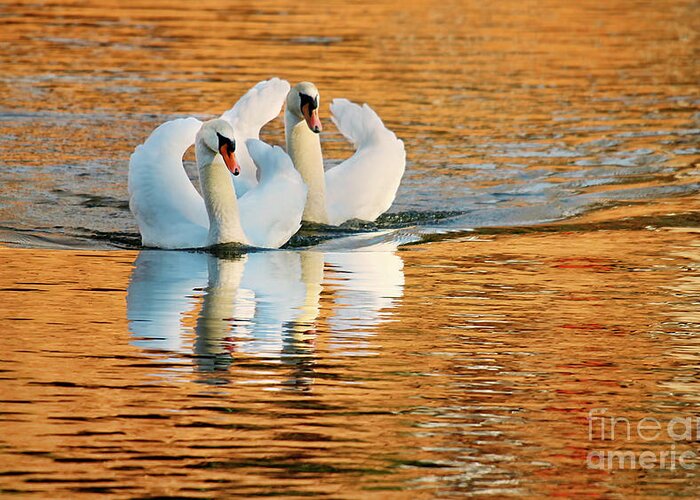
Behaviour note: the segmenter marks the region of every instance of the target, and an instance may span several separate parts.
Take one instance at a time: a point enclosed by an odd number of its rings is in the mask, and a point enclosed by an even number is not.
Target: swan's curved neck
[[[197,161],[199,169],[200,185],[209,219],[209,231],[207,241],[207,246],[225,243],[236,243],[249,244],[241,225],[239,211],[235,190],[230,174],[221,156],[214,153],[205,146],[197,145]]]
[[[326,196],[325,175],[319,135],[311,131],[304,120],[285,110],[285,127],[287,150],[296,168],[300,173],[308,188],[307,200],[302,218],[305,221],[328,224],[328,218],[326,204]]]

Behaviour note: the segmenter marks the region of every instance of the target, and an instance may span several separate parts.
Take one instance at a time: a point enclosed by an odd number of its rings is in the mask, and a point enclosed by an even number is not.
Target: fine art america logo
[[[633,441],[637,442],[641,441],[650,443],[671,442],[664,450],[656,446],[651,449],[641,451],[617,450],[592,450],[587,453],[586,463],[588,468],[604,470],[621,469],[696,469],[698,453],[691,450],[676,450],[676,443],[688,444],[697,441],[700,437],[700,417],[683,416],[664,421],[651,417],[645,417],[638,420],[632,420],[627,418],[607,415],[607,409],[595,408],[588,412],[588,437],[590,442],[616,442],[621,443]]]

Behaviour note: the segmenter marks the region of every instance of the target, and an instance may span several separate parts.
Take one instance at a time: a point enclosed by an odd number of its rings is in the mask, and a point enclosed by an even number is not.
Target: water
[[[59,233],[65,237],[94,237],[95,233],[138,233],[128,209],[125,179],[129,153],[162,121],[192,114],[204,119],[219,115],[256,82],[276,74],[293,82],[306,78],[317,83],[323,96],[322,118],[329,125],[327,103],[340,96],[371,104],[408,147],[408,169],[392,211],[438,212],[447,210],[467,214],[456,226],[529,224],[569,217],[604,204],[695,193],[698,188],[697,156],[700,135],[696,30],[691,22],[698,12],[694,1],[647,6],[618,1],[604,8],[591,1],[574,6],[509,2],[488,9],[475,2],[416,2],[399,10],[390,2],[360,2],[353,6],[333,4],[312,11],[291,2],[263,2],[250,9],[205,1],[188,10],[166,1],[143,9],[140,2],[120,2],[119,7],[83,7],[67,2],[52,2],[39,9],[34,4],[10,3],[2,10],[3,32],[0,145],[4,185],[0,224]],[[330,162],[348,156],[350,149],[330,125],[324,137],[324,153]],[[266,137],[272,142],[283,143],[281,118],[269,127]]]
[[[5,2],[0,7],[0,242],[0,426],[0,492],[18,497],[197,498],[288,496],[422,498],[468,496],[695,496],[698,485],[698,435],[669,432],[669,421],[698,417],[697,352],[699,271],[697,197],[700,186],[700,106],[697,23],[700,13],[696,2],[503,2],[493,5],[467,1],[327,3],[320,7],[280,0],[240,6],[205,0],[189,7],[168,1],[79,4],[58,0],[43,3]],[[128,154],[162,121],[182,116],[217,117],[254,83],[271,76],[314,81],[322,91],[323,150],[330,164],[352,153],[328,120],[327,104],[336,96],[369,103],[406,144],[408,168],[392,210],[374,225],[352,224],[338,231],[307,226],[285,251],[219,254],[143,250],[126,200]],[[596,467],[595,456],[622,450],[654,457],[653,467]],[[649,440],[634,427],[645,418],[658,422],[662,431]],[[281,119],[264,130],[266,141],[283,144]]]

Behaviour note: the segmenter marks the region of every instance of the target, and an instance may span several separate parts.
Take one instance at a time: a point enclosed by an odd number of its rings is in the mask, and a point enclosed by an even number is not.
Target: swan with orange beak
[[[195,118],[173,120],[160,125],[142,145],[137,146],[130,159],[128,184],[131,210],[137,221],[144,246],[173,249],[180,248],[201,248],[234,243],[264,248],[279,248],[299,229],[306,195],[306,187],[287,154],[280,147],[272,147],[257,139],[247,139],[239,148],[247,150],[253,164],[260,172],[260,182],[238,199],[232,177],[242,173],[236,155],[236,142],[233,128],[227,120],[217,119],[202,123]],[[200,189],[196,190],[183,166],[182,155],[194,142]]]
[[[330,107],[332,114],[331,118],[338,129],[356,148],[355,153],[345,161],[326,170],[324,166],[320,138],[322,127],[319,115],[320,93],[312,82],[302,82],[291,88],[286,98],[285,125],[287,151],[309,189],[303,216],[303,221],[334,225],[353,219],[372,221],[389,209],[395,197],[405,169],[405,155],[404,144],[392,131],[385,127],[378,115],[366,104],[361,106],[344,99],[334,99]]]

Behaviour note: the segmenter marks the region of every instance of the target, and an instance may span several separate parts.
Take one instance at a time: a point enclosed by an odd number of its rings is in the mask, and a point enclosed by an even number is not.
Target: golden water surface
[[[575,497],[697,496],[700,464],[700,340],[700,242],[697,194],[700,190],[699,8],[695,1],[496,1],[225,2],[15,0],[0,2],[0,466],[0,494],[13,498],[224,498],[265,496],[338,498]],[[391,213],[413,225],[369,247],[318,247],[251,253],[227,260],[207,254],[140,249],[126,191],[128,156],[158,123],[181,116],[216,117],[257,81],[271,77],[314,81],[322,91],[323,151],[332,162],[352,152],[328,120],[327,104],[336,96],[369,103],[406,144],[407,170]],[[279,120],[263,133],[270,142],[283,143]]]
[[[698,415],[697,346],[700,241],[696,230],[674,228],[651,230],[601,230],[575,236],[569,233],[492,236],[409,247],[398,251],[330,255],[302,253],[304,292],[292,320],[278,329],[262,326],[271,293],[253,279],[243,286],[235,268],[224,281],[216,268],[205,269],[201,285],[196,270],[167,286],[154,287],[151,298],[137,291],[139,273],[172,275],[135,252],[2,250],[2,426],[2,481],[5,491],[73,498],[82,493],[106,493],[119,497],[177,496],[208,497],[317,494],[342,498],[375,495],[422,497],[463,494],[594,495],[677,492],[691,495],[698,486],[695,459],[691,469],[601,470],[587,468],[587,453],[594,450],[697,451],[696,429],[691,440],[628,438],[621,426],[616,440],[601,440],[597,426],[589,439],[588,411],[599,408],[635,423],[646,416],[661,420]],[[146,341],[139,320],[154,322],[163,338]],[[221,265],[249,267],[251,261],[228,261]],[[246,317],[245,304],[258,310]]]

